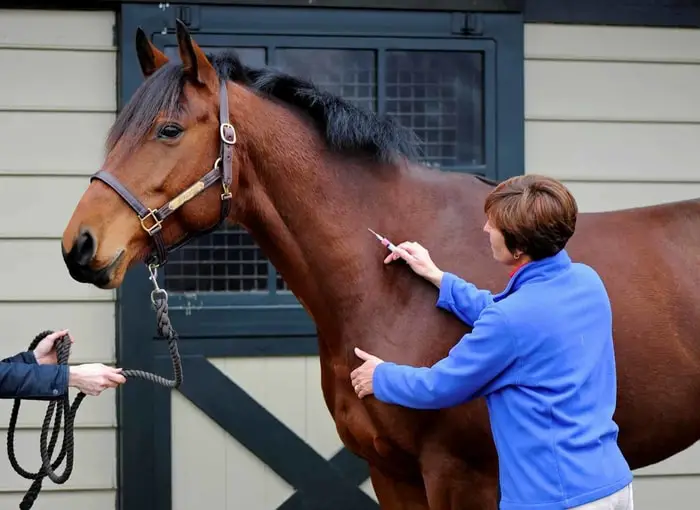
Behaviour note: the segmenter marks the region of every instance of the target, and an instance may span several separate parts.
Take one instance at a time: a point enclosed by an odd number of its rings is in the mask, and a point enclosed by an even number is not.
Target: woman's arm
[[[465,336],[450,351],[448,356],[429,367],[415,367],[387,362],[380,363],[375,369],[372,381],[373,391],[377,399],[386,403],[396,404],[415,409],[437,409],[450,407],[487,394],[514,382],[516,378],[515,370],[517,357],[515,339],[511,334],[504,316],[498,309],[491,307],[486,309],[482,315],[475,323],[473,331]]]
[[[68,365],[42,365],[35,363],[24,363],[17,359],[17,362],[0,362],[0,398],[45,399],[52,399],[64,396],[68,390],[69,369]]]
[[[473,326],[485,308],[493,303],[493,294],[489,291],[481,289],[449,272],[443,272],[439,287],[439,293],[436,306],[451,312],[470,326]]]

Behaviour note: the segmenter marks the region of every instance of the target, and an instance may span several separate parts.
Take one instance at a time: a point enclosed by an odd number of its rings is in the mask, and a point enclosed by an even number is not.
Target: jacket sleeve
[[[7,358],[1,360],[1,362],[16,363],[36,363],[36,358],[33,351],[26,351]]]
[[[493,295],[490,291],[478,289],[477,287],[449,272],[444,272],[441,282],[436,306],[453,313],[469,326],[473,326],[478,317],[486,307],[493,303]]]
[[[43,365],[37,364],[33,352],[23,352],[0,362],[0,398],[19,398],[31,400],[50,400],[65,396],[68,391],[68,373],[69,369],[67,365]]]
[[[396,404],[415,409],[438,409],[450,407],[495,391],[516,381],[517,351],[515,339],[509,330],[503,313],[490,306],[482,314],[475,324],[472,332],[464,336],[450,351],[447,357],[439,361],[430,367],[415,367],[386,362],[381,363],[375,368],[373,379],[373,390],[377,399],[386,403]]]

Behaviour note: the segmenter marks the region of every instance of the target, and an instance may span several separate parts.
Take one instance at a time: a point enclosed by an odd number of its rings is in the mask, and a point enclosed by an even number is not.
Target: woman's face
[[[487,221],[483,230],[488,234],[493,256],[495,260],[508,266],[512,266],[521,262],[520,258],[516,259],[506,246],[502,232]]]

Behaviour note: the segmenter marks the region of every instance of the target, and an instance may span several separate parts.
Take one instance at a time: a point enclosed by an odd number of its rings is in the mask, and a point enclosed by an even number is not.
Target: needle
[[[393,252],[396,250],[396,246],[387,239],[387,238],[380,235],[373,231],[372,229],[368,228],[369,231],[385,246],[390,250]]]

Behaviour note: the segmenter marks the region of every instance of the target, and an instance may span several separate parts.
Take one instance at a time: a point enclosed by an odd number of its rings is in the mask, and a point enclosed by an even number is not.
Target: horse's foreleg
[[[432,450],[421,457],[422,471],[430,510],[498,510],[498,480],[494,473],[478,471],[470,467],[461,460],[453,457],[448,453],[439,453],[441,450]]]
[[[420,480],[412,482],[395,478],[384,473],[375,467],[370,467],[370,473],[372,484],[380,506],[381,510],[428,510],[432,508],[428,506],[424,487]]]

